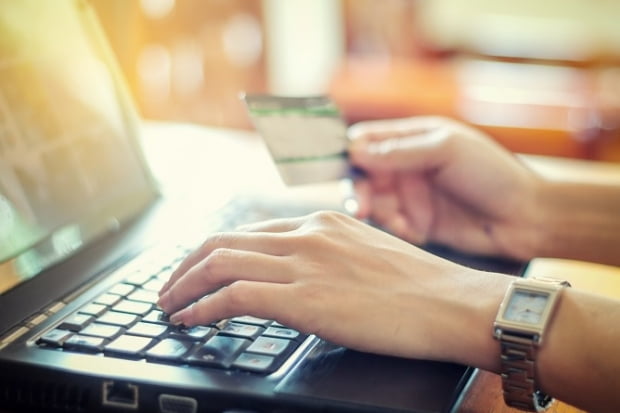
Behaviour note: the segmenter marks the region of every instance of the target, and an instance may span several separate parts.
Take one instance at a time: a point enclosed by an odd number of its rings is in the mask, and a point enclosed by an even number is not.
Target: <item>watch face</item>
[[[504,313],[504,319],[511,321],[535,325],[541,322],[542,316],[546,307],[548,302],[549,294],[544,292],[538,292],[515,290],[510,299]]]

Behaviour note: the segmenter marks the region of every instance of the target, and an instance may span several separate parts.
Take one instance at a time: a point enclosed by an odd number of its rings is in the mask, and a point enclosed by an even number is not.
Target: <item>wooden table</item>
[[[478,371],[471,386],[465,395],[464,399],[456,413],[523,413],[520,410],[506,406],[503,399],[501,381],[499,375],[484,371]],[[561,402],[555,402],[547,413],[585,413],[584,411]]]

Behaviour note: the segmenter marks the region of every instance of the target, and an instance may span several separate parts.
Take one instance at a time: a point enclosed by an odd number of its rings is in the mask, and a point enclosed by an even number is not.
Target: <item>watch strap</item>
[[[509,406],[528,411],[543,412],[550,407],[554,399],[539,390],[536,381],[536,353],[543,334],[534,332],[529,333],[502,328],[498,330],[496,325],[495,337],[499,339],[501,352],[500,360],[501,364],[500,371],[502,382],[505,403]],[[567,281],[546,277],[538,278],[516,280],[513,284],[526,284],[530,282],[537,284],[542,284],[558,292],[562,287],[571,286]],[[553,306],[557,305],[554,298]]]
[[[532,339],[504,333],[502,336],[501,345],[501,375],[504,399],[507,405],[523,410],[532,411],[544,411],[553,403],[553,399],[538,390],[535,381],[535,353],[536,349],[532,344]]]

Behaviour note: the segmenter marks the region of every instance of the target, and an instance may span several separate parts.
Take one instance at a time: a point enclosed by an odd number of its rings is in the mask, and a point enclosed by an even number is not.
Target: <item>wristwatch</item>
[[[507,405],[529,411],[542,412],[552,405],[554,399],[540,391],[536,383],[536,363],[537,349],[542,345],[546,326],[552,316],[562,289],[570,284],[566,281],[553,278],[539,278],[517,279],[511,283],[501,304],[494,325],[494,337],[499,340],[501,347],[501,374],[504,399]]]

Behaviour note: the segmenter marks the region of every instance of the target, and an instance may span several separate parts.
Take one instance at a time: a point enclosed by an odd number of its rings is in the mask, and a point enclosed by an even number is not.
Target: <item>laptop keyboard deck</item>
[[[172,324],[166,315],[157,306],[158,292],[176,267],[190,251],[188,247],[176,246],[168,249],[146,252],[118,270],[123,272],[122,280],[71,314],[53,328],[44,333],[37,341],[37,346],[55,350],[96,354],[105,357],[145,360],[149,362],[197,366],[222,369],[235,369],[260,374],[268,374],[277,370],[309,336],[273,321],[248,316],[238,317],[203,326],[188,327]],[[307,204],[293,209],[290,204],[262,203],[254,199],[237,198],[215,214],[211,215],[204,232],[231,229],[241,224],[258,221],[279,216],[296,216],[309,212]]]
[[[145,254],[119,270],[127,273],[126,277],[67,317],[37,340],[39,347],[72,352],[83,352],[110,357],[134,359],[144,359],[148,362],[209,367],[223,369],[237,369],[262,374],[268,374],[277,370],[307,336],[276,322],[249,316],[238,317],[203,326],[188,327],[172,324],[166,315],[157,307],[158,291],[168,279],[172,271],[187,253],[186,249],[177,247],[171,257],[162,262],[160,254]],[[153,255],[160,256],[153,261]]]

